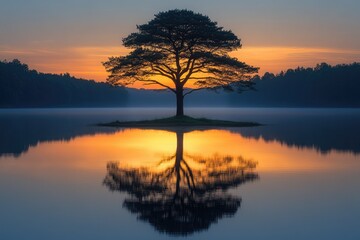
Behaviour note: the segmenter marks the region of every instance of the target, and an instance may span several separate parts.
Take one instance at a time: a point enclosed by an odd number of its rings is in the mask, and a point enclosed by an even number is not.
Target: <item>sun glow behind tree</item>
[[[140,82],[144,85],[158,85],[176,94],[177,104],[177,116],[184,116],[183,100],[186,95],[202,89],[214,89],[223,88],[231,91],[238,89],[248,88],[252,86],[250,79],[252,75],[257,72],[258,68],[250,66],[234,57],[230,57],[229,53],[242,47],[240,39],[233,33],[218,26],[216,22],[211,21],[207,16],[187,10],[172,10],[165,12],[161,12],[152,20],[146,24],[137,26],[139,31],[131,34],[123,39],[124,46],[134,50],[127,55],[118,57],[110,57],[108,61],[103,64],[109,73],[108,82],[112,84],[126,86]],[[192,85],[191,89],[185,88],[188,83]]]

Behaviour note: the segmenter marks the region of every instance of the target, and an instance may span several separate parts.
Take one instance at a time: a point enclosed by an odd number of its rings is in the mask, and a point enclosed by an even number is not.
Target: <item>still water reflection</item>
[[[324,121],[318,113],[308,112],[281,112],[278,119],[269,117],[264,110],[238,114],[260,122],[267,120],[269,124],[260,128],[191,130],[185,129],[159,130],[98,128],[90,123],[112,120],[114,116],[103,111],[95,117],[88,112],[59,112],[47,114],[39,110],[39,114],[10,113],[0,114],[0,239],[168,239],[169,235],[190,239],[234,239],[240,236],[247,239],[360,239],[360,192],[358,188],[360,181],[359,129],[357,125],[360,118],[359,112],[327,113],[329,121]],[[222,116],[226,119],[234,119],[234,109]]]
[[[108,163],[107,168],[108,173],[104,181],[105,185],[112,191],[126,192],[132,197],[125,199],[123,206],[131,212],[138,215],[138,218],[147,222],[154,226],[156,230],[175,235],[185,235],[209,228],[212,223],[216,222],[224,216],[233,216],[241,205],[241,198],[225,193],[229,188],[233,188],[250,181],[258,179],[258,175],[253,172],[257,163],[252,160],[247,160],[240,156],[225,155],[219,154],[219,149],[206,150],[202,147],[203,154],[188,152],[184,151],[184,130],[176,130],[176,150],[174,154],[164,155],[150,166],[146,167],[139,167],[123,166],[119,163],[112,162]],[[146,130],[141,133],[146,135]],[[205,132],[204,137],[208,137]]]

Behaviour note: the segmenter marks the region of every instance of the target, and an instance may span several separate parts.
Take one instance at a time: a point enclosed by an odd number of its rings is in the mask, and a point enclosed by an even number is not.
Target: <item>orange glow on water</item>
[[[119,131],[113,134],[101,134],[79,137],[67,142],[60,141],[40,144],[36,147],[31,148],[26,154],[27,161],[23,161],[20,167],[29,168],[28,164],[40,171],[49,167],[54,168],[78,169],[104,172],[107,162],[116,162],[134,168],[156,166],[162,158],[175,154],[177,142],[176,133],[172,132],[156,130],[143,130],[135,129]],[[208,130],[206,131],[195,131],[184,134],[184,156],[193,155],[208,158],[217,155],[239,157],[257,162],[256,172],[281,172],[336,171],[350,165],[359,166],[356,156],[347,153],[333,152],[323,155],[312,149],[291,147],[275,142],[267,142],[261,139],[245,138],[238,134],[225,130]],[[11,165],[17,162],[12,161]]]

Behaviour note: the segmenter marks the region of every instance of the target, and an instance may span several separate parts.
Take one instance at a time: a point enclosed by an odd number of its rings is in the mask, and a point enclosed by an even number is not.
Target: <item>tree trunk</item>
[[[183,90],[181,89],[177,89],[176,94],[177,108],[176,115],[177,117],[182,116],[184,116],[184,103]]]
[[[183,139],[184,133],[180,131],[178,132],[176,132],[177,141],[176,156],[175,167],[174,165],[176,176],[176,190],[174,195],[174,199],[178,197],[180,192],[180,187],[181,177],[180,173],[181,169],[181,163],[183,160]]]

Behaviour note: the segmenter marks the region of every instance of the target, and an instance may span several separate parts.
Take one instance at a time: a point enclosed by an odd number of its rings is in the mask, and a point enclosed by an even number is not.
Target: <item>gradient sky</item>
[[[232,55],[247,63],[261,68],[261,74],[267,71],[276,72],[299,66],[311,67],[321,62],[327,62],[331,64],[360,62],[360,0],[354,0],[220,0],[142,0],[60,0],[0,0],[0,60],[17,58],[26,63],[31,67],[43,72],[60,73],[68,72],[75,76],[102,81],[106,79],[106,73],[101,64],[107,57],[125,54],[129,51],[121,46],[121,39],[136,30],[136,24],[142,24],[152,19],[157,12],[177,8],[182,9],[186,8],[207,15],[226,29],[230,29],[242,40],[243,48]]]

